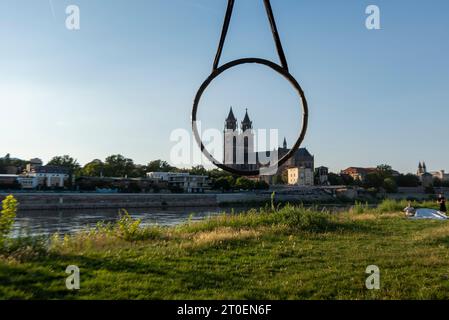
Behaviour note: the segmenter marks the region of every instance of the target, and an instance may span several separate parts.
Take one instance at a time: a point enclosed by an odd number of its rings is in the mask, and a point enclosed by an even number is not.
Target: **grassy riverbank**
[[[400,212],[405,204],[387,201],[374,210],[358,204],[351,212],[332,215],[298,207],[268,208],[231,216],[221,216],[197,223],[190,223],[174,228],[140,228],[137,222],[125,217],[116,225],[103,225],[94,230],[63,238],[55,236],[50,241],[25,239],[13,241],[0,258],[0,298],[7,299],[312,299],[449,299],[449,224],[444,221],[407,221]],[[66,268],[69,264],[80,267],[81,287],[79,291],[68,291],[65,286]],[[381,272],[381,290],[370,291],[365,288],[366,268],[370,265],[377,265]]]

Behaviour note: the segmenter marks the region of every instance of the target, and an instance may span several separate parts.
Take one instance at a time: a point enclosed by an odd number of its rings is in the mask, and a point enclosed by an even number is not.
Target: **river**
[[[90,228],[95,227],[98,222],[116,222],[119,218],[119,214],[118,210],[100,209],[102,210],[64,210],[58,211],[54,210],[42,211],[44,210],[19,211],[13,228],[13,238],[22,235],[36,236],[45,235],[51,235],[55,233],[64,234],[70,234]],[[222,214],[227,209],[219,208],[187,208],[165,209],[155,209],[134,209],[128,213],[134,218],[143,220],[141,225],[146,226],[152,225],[171,226],[186,222],[190,219],[192,221],[198,221],[214,215]]]
[[[51,235],[55,233],[64,234],[71,234],[94,227],[100,222],[116,222],[119,218],[119,211],[115,209],[77,210],[32,210],[28,211],[24,210],[19,210],[14,224],[12,237],[17,237],[23,235],[32,236]],[[172,226],[184,223],[188,221],[199,221],[209,217],[233,211],[238,213],[248,210],[250,207],[242,207],[234,209],[195,207],[190,208],[150,209],[133,209],[128,211],[131,217],[142,220],[142,226],[158,225],[163,226]],[[348,206],[323,205],[316,208],[319,210],[324,209],[334,213],[342,211],[348,208]]]

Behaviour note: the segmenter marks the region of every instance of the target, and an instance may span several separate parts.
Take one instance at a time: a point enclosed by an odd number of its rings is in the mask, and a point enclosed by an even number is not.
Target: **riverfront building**
[[[421,182],[423,186],[431,186],[436,180],[440,180],[441,182],[445,182],[449,181],[449,174],[445,173],[445,170],[436,171],[432,172],[428,172],[427,167],[425,162],[420,162],[418,166],[417,175]]]
[[[40,159],[31,159],[30,162],[22,174],[6,174],[0,175],[0,185],[6,188],[16,188],[18,187],[24,189],[36,189],[40,187],[53,188],[63,188],[66,184],[69,178],[69,170],[63,167],[46,165],[45,167]]]
[[[309,168],[299,167],[300,168],[297,167],[293,168],[289,168],[288,171],[288,185],[307,186],[313,186],[314,184],[314,175],[313,171]]]
[[[151,172],[146,174],[148,178],[158,180],[162,182],[166,182],[170,188],[175,189],[181,190],[186,193],[203,193],[207,190],[210,189],[207,176],[193,175],[188,174],[190,173],[181,173],[159,172]]]

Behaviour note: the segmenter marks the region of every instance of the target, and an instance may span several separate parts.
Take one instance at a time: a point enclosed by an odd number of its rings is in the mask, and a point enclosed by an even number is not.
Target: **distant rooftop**
[[[36,173],[41,173],[60,174],[69,174],[69,169],[68,169],[64,167],[49,165],[45,165],[47,166],[38,166],[34,168],[33,169],[32,171]]]

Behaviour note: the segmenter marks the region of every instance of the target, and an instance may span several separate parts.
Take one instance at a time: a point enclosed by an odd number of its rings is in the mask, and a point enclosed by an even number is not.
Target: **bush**
[[[8,195],[2,202],[2,210],[0,214],[0,248],[3,248],[6,240],[11,231],[16,217],[18,204],[17,200],[11,195]]]
[[[7,244],[3,249],[6,254],[16,259],[23,260],[27,260],[41,256],[45,255],[47,253],[48,237],[46,236],[38,236],[20,235],[18,238],[8,239]]]
[[[329,213],[325,213],[317,212],[312,209],[307,209],[303,207],[296,207],[288,205],[274,213],[276,219],[278,223],[287,225],[289,227],[305,231],[316,232],[323,232],[328,230],[335,225],[334,224]]]
[[[141,225],[141,219],[133,219],[126,210],[122,209],[120,213],[120,218],[116,225],[117,231],[117,235],[127,241],[143,240],[145,237],[144,233],[144,229],[140,227]]]
[[[239,177],[236,181],[235,186],[237,189],[248,190],[253,190],[255,187],[255,182],[247,178],[243,177]]]
[[[363,202],[356,201],[354,206],[350,209],[350,212],[356,214],[361,214],[366,213],[369,209],[369,205],[367,202],[363,203]]]
[[[385,213],[400,212],[410,203],[415,209],[424,208],[438,209],[438,204],[434,201],[419,201],[411,199],[403,200],[398,200],[386,199],[379,204],[376,210],[381,213]]]
[[[132,218],[126,210],[119,210],[120,218],[116,223],[110,223],[98,222],[96,227],[70,235],[67,234],[62,237],[58,232],[50,238],[49,245],[50,250],[72,250],[99,249],[122,242],[135,242],[148,240],[161,239],[164,237],[164,228],[157,226],[149,226],[147,227],[141,226],[141,220]]]
[[[407,207],[408,203],[405,199],[400,201],[389,199],[385,199],[378,205],[377,210],[382,213],[387,213],[394,212],[403,211],[404,208]]]

